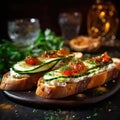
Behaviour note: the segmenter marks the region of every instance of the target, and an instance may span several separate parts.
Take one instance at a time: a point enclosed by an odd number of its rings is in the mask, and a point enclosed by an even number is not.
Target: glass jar
[[[88,12],[87,21],[87,27],[88,35],[95,38],[100,36],[104,41],[107,40],[114,39],[116,38],[116,34],[118,29],[119,21],[117,12],[115,7],[113,3],[108,0],[96,0],[95,2],[90,8]]]

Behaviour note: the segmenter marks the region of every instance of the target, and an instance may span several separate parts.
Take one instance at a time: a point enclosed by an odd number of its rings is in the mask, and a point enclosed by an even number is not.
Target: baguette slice
[[[8,72],[4,74],[2,80],[0,87],[0,89],[5,90],[23,90],[30,89],[36,86],[37,84],[38,79],[44,74],[42,73],[36,74],[20,78],[14,78],[10,76],[10,72]]]
[[[54,86],[46,84],[43,83],[43,78],[41,77],[38,81],[36,92],[36,96],[37,95],[44,98],[62,98],[72,95],[77,94],[86,90],[89,89],[102,85],[108,81],[114,79],[118,77],[120,69],[120,59],[116,58],[112,58],[114,63],[115,63],[115,66],[104,71],[94,75],[93,76],[89,76],[84,78],[78,82],[74,82],[68,83],[64,86]]]

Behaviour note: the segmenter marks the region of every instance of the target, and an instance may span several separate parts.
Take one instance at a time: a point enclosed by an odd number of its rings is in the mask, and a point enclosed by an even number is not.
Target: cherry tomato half
[[[27,56],[25,60],[27,64],[32,65],[36,65],[38,63],[38,59],[36,57],[28,56]]]
[[[103,54],[103,58],[104,62],[109,62],[110,58],[108,54],[107,53],[107,52]]]

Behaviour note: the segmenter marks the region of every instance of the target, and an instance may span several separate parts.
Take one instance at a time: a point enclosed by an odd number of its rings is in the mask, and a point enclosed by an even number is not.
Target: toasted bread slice
[[[8,72],[4,74],[2,80],[0,87],[0,89],[5,90],[23,90],[30,89],[38,84],[37,83],[37,82],[39,78],[43,75],[43,73],[35,74],[27,77],[26,75],[26,77],[18,78],[14,78],[10,76],[10,72]]]
[[[77,94],[86,90],[89,89],[102,85],[108,81],[118,77],[120,69],[120,59],[116,58],[112,58],[114,63],[115,63],[115,66],[113,66],[107,69],[92,76],[87,76],[85,77],[81,80],[77,82],[70,82],[68,83],[64,86],[58,86],[46,84],[43,82],[43,78],[41,77],[38,82],[36,91],[36,95],[37,95],[44,98],[62,98],[72,95]]]

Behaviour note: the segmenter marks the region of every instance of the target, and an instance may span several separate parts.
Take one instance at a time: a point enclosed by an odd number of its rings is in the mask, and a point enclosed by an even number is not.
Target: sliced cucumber
[[[58,70],[51,71],[47,73],[43,76],[43,79],[46,81],[48,81],[59,78],[60,76],[64,76],[60,73],[62,72],[58,69]]]
[[[32,66],[25,63],[27,62],[23,61],[17,62],[17,63],[13,65],[12,69],[17,72],[20,73],[37,73],[43,71],[45,71],[49,69],[54,65],[58,62],[57,61],[61,60],[63,58],[55,58],[53,59],[54,58],[47,60],[41,64]]]
[[[62,78],[79,78],[79,77],[92,74],[98,71],[99,71],[100,68],[98,66],[97,68],[91,69],[84,73],[75,75],[67,76],[66,76],[62,74],[60,69],[48,72],[49,73],[44,74],[43,78],[45,81],[49,81]]]
[[[54,66],[57,62],[63,59],[68,58],[74,55],[71,54],[69,55],[64,57],[52,58],[47,59],[43,60],[41,64],[32,66],[33,65],[28,65],[24,60],[16,63],[17,64],[14,64],[12,68],[14,71],[22,74],[23,73],[36,73],[48,70]]]
[[[25,63],[27,62],[24,61],[19,61],[21,62],[17,62],[17,63],[13,65],[13,69],[16,71],[30,71],[38,68],[40,65],[36,65],[32,66]]]

